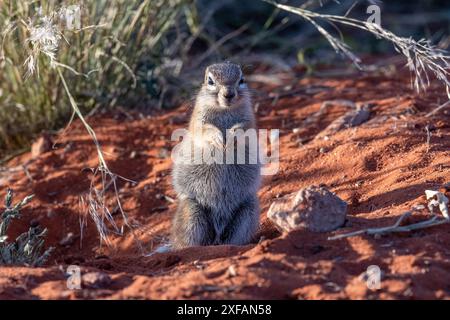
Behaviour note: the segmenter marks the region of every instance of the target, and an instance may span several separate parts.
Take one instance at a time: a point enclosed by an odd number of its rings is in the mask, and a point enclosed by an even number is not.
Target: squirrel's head
[[[206,68],[204,82],[202,88],[202,94],[203,98],[213,99],[218,102],[219,106],[226,108],[240,105],[245,100],[249,100],[249,92],[241,69],[239,65],[228,62],[210,65]]]

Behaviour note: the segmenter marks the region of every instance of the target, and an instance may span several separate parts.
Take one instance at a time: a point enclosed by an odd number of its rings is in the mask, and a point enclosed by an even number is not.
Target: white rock
[[[294,230],[305,229],[315,232],[328,232],[336,229],[342,226],[345,222],[347,208],[347,204],[342,200],[324,187],[311,186],[296,192],[288,195],[273,202],[267,214],[269,219],[275,223],[282,231],[287,232]]]

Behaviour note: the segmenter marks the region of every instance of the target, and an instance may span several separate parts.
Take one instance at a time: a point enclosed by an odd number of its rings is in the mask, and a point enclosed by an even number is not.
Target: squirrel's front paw
[[[203,129],[203,140],[205,141],[211,146],[218,149],[224,149],[224,139],[221,131],[216,127],[212,125],[205,125]]]
[[[244,131],[245,133],[245,127],[243,123],[238,123],[236,124],[229,129],[229,131],[231,134],[235,134],[239,131]]]
[[[231,147],[229,146],[234,146],[234,138],[237,137],[241,137],[242,134],[245,134],[246,130],[245,125],[242,123],[237,123],[229,129],[227,131],[227,148]]]

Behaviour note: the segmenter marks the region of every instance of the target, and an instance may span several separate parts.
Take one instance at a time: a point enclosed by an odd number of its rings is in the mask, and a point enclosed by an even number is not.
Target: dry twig
[[[380,228],[369,228],[343,234],[333,236],[328,238],[328,240],[334,240],[351,237],[364,234],[372,235],[381,234],[401,232],[408,232],[448,223],[450,222],[450,218],[448,214],[448,206],[447,208],[448,200],[444,194],[438,191],[426,190],[426,197],[429,201],[428,208],[433,215],[434,206],[438,206],[444,218],[440,218],[436,215],[427,220],[412,224],[403,226],[400,225],[404,219],[410,216],[413,212],[409,211],[403,213],[394,225]]]
[[[419,229],[427,228],[433,226],[449,223],[450,221],[449,219],[440,219],[436,216],[428,220],[409,225],[403,226],[399,226],[403,220],[411,215],[410,211],[403,213],[394,225],[386,227],[376,228],[371,228],[360,230],[353,232],[342,234],[334,236],[328,238],[328,240],[334,240],[351,237],[359,235],[366,234],[370,235],[391,233],[402,232],[408,232]]]

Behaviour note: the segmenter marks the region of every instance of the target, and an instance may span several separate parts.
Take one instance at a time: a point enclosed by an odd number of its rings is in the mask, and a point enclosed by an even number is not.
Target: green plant
[[[182,43],[174,29],[176,24],[181,24],[179,17],[183,14],[183,9],[188,0],[149,0],[137,1],[119,0],[115,1],[27,0],[23,1],[0,0],[0,150],[10,151],[30,144],[31,137],[43,130],[59,129],[67,122],[74,111],[72,102],[66,91],[61,75],[65,78],[74,100],[83,114],[98,107],[113,107],[119,105],[160,108],[166,101],[166,88],[179,71],[172,57],[179,57],[177,44]],[[68,26],[64,16],[70,6],[79,6],[79,25]]]
[[[7,240],[7,231],[13,219],[21,218],[20,211],[26,204],[30,202],[33,196],[28,196],[18,203],[13,206],[12,202],[13,194],[12,190],[8,189],[5,199],[5,210],[0,216],[0,265],[11,265],[40,266],[47,260],[54,248],[50,247],[44,251],[44,238],[47,232],[47,228],[42,230],[39,226],[31,226],[27,232],[23,233],[16,238],[14,242],[8,243]]]

